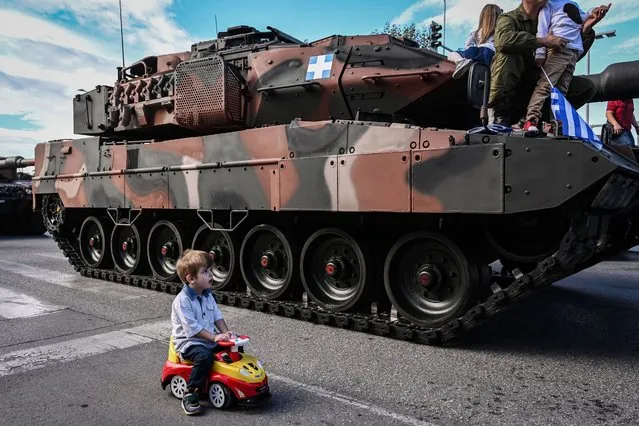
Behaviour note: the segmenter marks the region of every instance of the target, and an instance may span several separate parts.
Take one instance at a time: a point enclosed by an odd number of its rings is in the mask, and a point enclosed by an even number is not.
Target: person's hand
[[[544,64],[546,60],[547,59],[542,57],[540,58],[535,58],[535,65],[539,68],[541,68]]]
[[[614,125],[614,128],[613,133],[616,135],[618,135],[622,133],[623,131],[623,129],[618,123]]]
[[[592,14],[587,18],[583,25],[583,32],[591,28],[603,19],[611,7],[611,2],[607,6],[603,5],[596,7],[592,10]]]
[[[567,43],[567,39],[550,34],[542,38],[545,47],[550,48],[560,49],[564,47]]]
[[[611,3],[610,2],[607,6],[603,5],[593,8],[592,13],[593,16],[600,19],[604,17],[611,7]]]
[[[224,333],[216,334],[214,337],[214,341],[217,342],[223,340],[229,340],[231,337],[231,332],[226,332]]]

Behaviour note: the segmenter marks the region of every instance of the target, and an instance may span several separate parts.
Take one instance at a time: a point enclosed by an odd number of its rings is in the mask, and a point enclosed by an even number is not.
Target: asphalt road
[[[563,281],[477,329],[456,347],[443,348],[424,346],[229,307],[221,306],[231,328],[252,337],[247,351],[262,359],[269,375],[273,397],[267,407],[219,412],[203,401],[206,412],[197,418],[183,415],[178,400],[160,388],[160,375],[167,353],[171,295],[81,277],[73,271],[49,237],[0,239],[0,417],[2,424],[242,424],[365,424],[369,425],[412,424],[639,424],[638,361],[639,343],[639,252],[599,265]]]

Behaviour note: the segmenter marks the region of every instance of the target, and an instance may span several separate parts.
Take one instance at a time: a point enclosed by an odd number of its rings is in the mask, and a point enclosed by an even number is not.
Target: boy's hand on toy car
[[[223,333],[217,334],[214,336],[214,341],[217,342],[223,340],[228,340],[232,338],[232,336],[231,332],[227,332]]]

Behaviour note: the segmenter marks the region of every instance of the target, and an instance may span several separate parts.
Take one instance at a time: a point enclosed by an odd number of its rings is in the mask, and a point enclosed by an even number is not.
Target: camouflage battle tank
[[[31,175],[17,171],[21,168],[34,165],[34,160],[27,161],[22,157],[0,157],[0,233],[18,235],[37,235],[46,232],[41,214],[33,211],[32,202],[32,188]]]
[[[41,211],[48,229],[77,272],[89,276],[176,294],[182,286],[176,276],[176,261],[183,250],[192,247],[212,253],[215,297],[223,303],[329,325],[433,344],[448,341],[531,293],[638,244],[639,167],[631,150],[618,150],[555,134],[499,133],[480,126],[490,70],[476,63],[466,79],[452,80],[454,64],[435,52],[419,48],[413,41],[383,35],[330,37],[306,44],[270,26],[264,33],[243,25],[219,34],[215,40],[194,44],[190,51],[147,57],[119,71],[116,85],[98,87],[73,99],[75,132],[89,137],[40,143],[35,147],[34,208]],[[598,78],[604,89],[629,82]],[[638,63],[621,64],[634,70],[635,83]],[[492,271],[499,260],[507,270]]]

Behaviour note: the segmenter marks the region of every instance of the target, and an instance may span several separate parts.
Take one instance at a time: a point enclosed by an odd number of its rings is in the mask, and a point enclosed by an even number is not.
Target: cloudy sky
[[[113,84],[116,77],[116,66],[121,65],[121,53],[118,0],[0,0],[0,135],[0,155],[33,156],[33,145],[44,140],[79,137],[72,132],[72,98],[78,89],[90,89],[98,84]],[[125,60],[128,64],[147,55],[189,50],[192,42],[214,38],[216,16],[219,29],[244,24],[263,29],[268,25],[274,26],[300,39],[314,40],[332,34],[367,34],[382,27],[387,20],[399,24],[412,23],[428,25],[432,19],[442,23],[444,0],[397,0],[387,1],[365,0],[327,0],[309,3],[293,0],[258,1],[254,0],[122,0],[124,27]],[[600,72],[610,63],[639,59],[639,8],[636,0],[616,0],[607,18],[598,25],[597,31],[617,30],[617,38],[598,41],[593,48],[591,73]],[[480,10],[488,2],[480,0],[447,0],[446,45],[455,49],[461,46],[468,32],[476,25]],[[594,103],[591,107],[591,124],[602,123],[604,105]],[[507,11],[517,6],[518,0],[496,0]],[[581,0],[582,8],[588,8],[601,3],[593,0]],[[586,73],[586,59],[577,66],[577,75]]]

